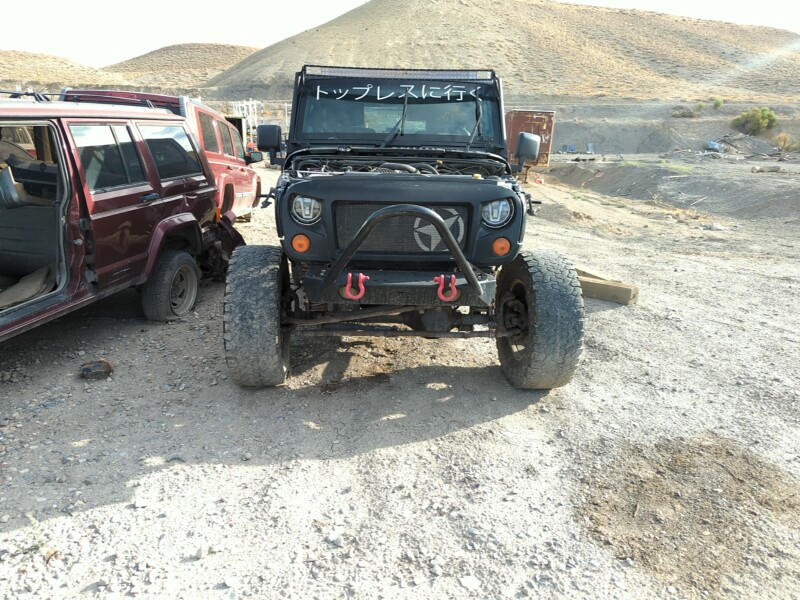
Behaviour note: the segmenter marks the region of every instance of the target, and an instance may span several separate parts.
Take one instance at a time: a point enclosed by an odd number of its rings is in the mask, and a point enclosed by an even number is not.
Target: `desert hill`
[[[728,101],[749,101],[794,105],[800,93],[800,35],[784,30],[678,17],[650,12],[564,4],[549,0],[373,0],[327,23],[259,50],[251,47],[211,44],[184,44],[169,46],[102,69],[92,69],[58,57],[0,50],[0,87],[55,91],[64,86],[112,86],[192,94],[218,100],[253,98],[283,101],[290,97],[293,73],[304,63],[356,66],[438,68],[493,68],[503,77],[509,103],[524,103],[532,101],[567,102],[655,101],[690,102],[720,97]]]
[[[126,89],[141,89],[158,92],[198,94],[207,80],[230,68],[258,49],[244,46],[194,43],[168,46],[135,58],[99,69],[95,69],[57,56],[15,51],[0,51],[0,88],[55,92],[64,87],[114,87]]]
[[[252,47],[231,45],[191,43],[168,46],[135,58],[106,67],[104,71],[122,75],[133,84],[150,88],[202,88],[206,81],[227,70],[259,49]]]
[[[128,81],[123,75],[89,67],[57,56],[26,52],[0,50],[0,88],[5,89],[30,89],[34,91],[56,91],[66,86],[75,87],[79,85],[110,86],[127,85]]]
[[[438,68],[495,68],[503,77],[509,98],[556,97],[600,98],[605,96],[647,100],[720,97],[731,99],[759,98],[793,102],[800,92],[800,36],[788,31],[671,16],[649,12],[563,4],[549,0],[373,0],[315,29],[298,34],[255,53],[206,83],[228,96],[282,98],[290,96],[291,75],[302,63],[356,66]]]

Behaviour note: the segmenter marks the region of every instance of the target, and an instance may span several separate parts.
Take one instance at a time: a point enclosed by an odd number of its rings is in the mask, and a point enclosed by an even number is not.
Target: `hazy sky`
[[[322,24],[362,4],[367,0],[259,0],[244,3],[222,2],[212,7],[204,3],[169,2],[162,0],[138,0],[126,3],[102,0],[37,0],[30,3],[17,1],[3,3],[0,49],[25,51],[60,56],[88,66],[101,67],[133,58],[169,45],[185,43],[209,43],[232,44],[262,48]],[[733,0],[562,0],[573,3],[640,9],[692,17],[775,27],[800,32],[800,2],[793,0],[747,4]],[[455,27],[469,24],[454,23]]]
[[[367,0],[247,0],[243,2],[178,2],[166,0],[136,0],[129,2],[109,0],[36,0],[30,3],[17,0],[3,2],[0,17],[3,24],[0,35],[0,49],[24,51],[59,56],[92,67],[101,67],[127,60],[170,45],[186,43],[220,43],[263,48],[331,20],[363,4]]]

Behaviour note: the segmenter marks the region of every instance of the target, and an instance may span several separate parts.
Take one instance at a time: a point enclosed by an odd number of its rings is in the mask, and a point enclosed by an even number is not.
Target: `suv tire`
[[[225,357],[232,378],[239,385],[245,387],[264,387],[278,385],[284,382],[289,368],[289,334],[282,331],[282,296],[288,288],[288,263],[280,247],[266,246],[241,246],[234,251],[228,268],[223,317]]]
[[[200,272],[194,258],[187,251],[169,249],[162,252],[152,273],[141,289],[142,308],[147,319],[158,321],[171,321],[185,316],[191,312],[197,301],[200,277]]]
[[[542,250],[534,252],[524,251],[512,262],[502,268],[498,277],[496,297],[498,327],[504,329],[518,327],[522,331],[513,337],[498,337],[496,341],[501,366],[507,379],[516,387],[526,389],[550,389],[560,387],[569,382],[579,363],[583,347],[584,329],[584,307],[580,283],[576,271],[566,258],[554,251]]]

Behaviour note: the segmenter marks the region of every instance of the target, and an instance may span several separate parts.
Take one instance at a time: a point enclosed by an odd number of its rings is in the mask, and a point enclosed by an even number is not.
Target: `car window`
[[[7,144],[13,144],[17,147],[22,149],[36,159],[36,153],[30,129],[29,127],[19,126],[5,126],[0,128],[0,142],[4,142]]]
[[[146,180],[141,161],[127,127],[123,125],[95,124],[97,125],[71,125],[70,130],[75,141],[90,191],[138,183]]]
[[[57,138],[52,127],[40,123],[24,126],[15,126],[2,122],[0,126],[0,131],[8,133],[15,130],[23,133],[16,139],[31,139],[35,137],[41,141],[41,156],[35,160],[36,149],[28,151],[21,144],[10,141],[4,136],[0,141],[0,208],[11,206],[15,208],[23,206],[51,206],[58,199],[59,185],[63,191],[63,172],[59,165],[55,142]],[[0,229],[7,224],[7,212],[0,215]],[[0,255],[5,250],[3,240],[0,238]],[[20,234],[22,230],[18,230],[16,235]]]
[[[223,144],[225,154],[230,155],[235,155],[232,142],[231,137],[230,129],[226,123],[222,121],[217,121],[217,125],[219,129]]]
[[[28,128],[19,126],[17,127],[4,127],[0,128],[0,137],[5,140],[20,144],[33,144],[33,142]]]
[[[238,131],[234,128],[230,128],[231,134],[236,151],[236,153],[240,159],[244,160],[246,156],[245,151],[241,137]]]
[[[185,176],[200,174],[204,173],[196,152],[186,132],[181,126],[159,125],[140,125],[140,129],[151,152],[161,179],[168,179]]]
[[[212,116],[206,113],[200,112],[199,115],[199,119],[203,146],[206,151],[216,153],[221,152],[214,125],[214,120]]]
[[[115,125],[112,128],[120,148],[126,169],[131,183],[145,181],[146,179],[141,160],[135,146],[135,144],[127,127],[123,125]]]
[[[483,83],[455,83],[444,81],[429,80],[404,83],[389,81],[373,82],[338,78],[329,80],[308,80],[301,92],[299,112],[299,132],[310,139],[327,140],[353,136],[357,139],[387,139],[390,133],[402,138],[413,134],[419,142],[425,137],[444,141],[459,142],[472,138],[485,141],[497,137],[500,118],[496,91],[491,85]]]

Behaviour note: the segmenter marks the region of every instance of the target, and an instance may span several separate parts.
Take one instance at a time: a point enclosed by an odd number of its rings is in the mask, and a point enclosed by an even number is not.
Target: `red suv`
[[[93,102],[142,105],[164,108],[174,113],[185,117],[208,157],[218,188],[217,202],[222,213],[232,211],[236,217],[248,220],[261,195],[261,179],[250,165],[263,160],[262,152],[247,152],[238,129],[220,113],[198,101],[185,96],[175,96],[116,90],[88,90],[64,89],[61,94],[61,100],[73,102]]]
[[[197,143],[185,118],[161,109],[52,101],[39,94],[6,100],[0,92],[0,132],[24,128],[35,146],[32,152],[20,144],[0,138],[0,341],[128,287],[140,288],[145,317],[166,321],[186,315],[195,305],[201,275],[224,275],[231,250],[243,241],[232,225],[229,216],[220,218],[216,203],[217,190],[209,161]]]

